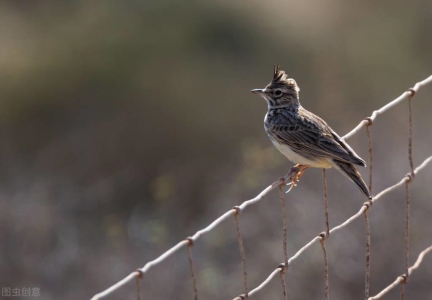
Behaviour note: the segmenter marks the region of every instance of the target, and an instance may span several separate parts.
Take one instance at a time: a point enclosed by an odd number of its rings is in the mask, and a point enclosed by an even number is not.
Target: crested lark
[[[295,80],[287,76],[284,71],[280,70],[279,66],[275,66],[273,80],[263,89],[255,89],[251,91],[265,99],[268,105],[268,111],[264,120],[264,127],[269,137],[278,150],[291,161],[297,164],[292,168],[288,174],[293,186],[305,170],[310,167],[325,168],[335,167],[355,183],[370,200],[372,197],[368,188],[354,165],[366,166],[365,161],[358,156],[351,147],[338,136],[327,124],[324,120],[303,108],[299,101],[299,88]]]

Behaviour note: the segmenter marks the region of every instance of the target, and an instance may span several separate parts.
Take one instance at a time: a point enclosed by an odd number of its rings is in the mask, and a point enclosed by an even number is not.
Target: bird
[[[285,177],[291,180],[291,189],[299,179],[305,170],[310,167],[321,168],[335,168],[353,181],[367,198],[372,199],[372,195],[355,166],[367,167],[365,161],[357,155],[351,147],[321,118],[301,106],[299,99],[300,89],[295,80],[287,75],[279,66],[275,65],[272,81],[263,89],[254,89],[250,91],[260,96],[266,100],[268,107],[264,120],[264,128],[272,143],[283,155],[296,164]]]

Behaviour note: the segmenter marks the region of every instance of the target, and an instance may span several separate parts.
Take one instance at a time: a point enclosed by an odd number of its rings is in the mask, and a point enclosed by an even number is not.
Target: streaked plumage
[[[362,192],[369,198],[371,198],[369,190],[354,165],[366,166],[365,161],[358,156],[351,147],[338,136],[327,124],[324,120],[303,108],[300,104],[299,99],[299,93],[300,89],[294,79],[288,78],[284,71],[280,70],[278,66],[275,66],[273,80],[263,89],[251,90],[255,93],[263,97],[268,103],[268,111],[264,120],[264,127],[271,140],[278,150],[290,160],[296,163],[301,170],[310,167],[327,168],[334,167],[340,171],[358,185]]]

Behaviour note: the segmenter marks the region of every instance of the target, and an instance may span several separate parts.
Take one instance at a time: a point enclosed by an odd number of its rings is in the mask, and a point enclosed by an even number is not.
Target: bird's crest
[[[274,67],[274,76],[272,82],[274,84],[282,84],[287,85],[294,89],[297,92],[301,91],[300,90],[297,84],[294,79],[288,77],[290,76],[284,72],[286,71],[281,70],[279,65],[275,64]]]
[[[287,81],[286,80],[288,76],[283,70],[281,70],[279,65],[275,64],[274,67],[274,73],[273,82],[283,81]]]

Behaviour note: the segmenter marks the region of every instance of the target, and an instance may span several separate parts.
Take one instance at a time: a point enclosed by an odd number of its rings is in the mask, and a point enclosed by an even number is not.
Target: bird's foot
[[[297,183],[304,172],[309,166],[297,164],[298,165],[293,166],[288,173],[284,177],[287,182],[289,183],[285,184],[290,186],[287,192],[286,193],[290,192],[297,184],[295,183]]]

